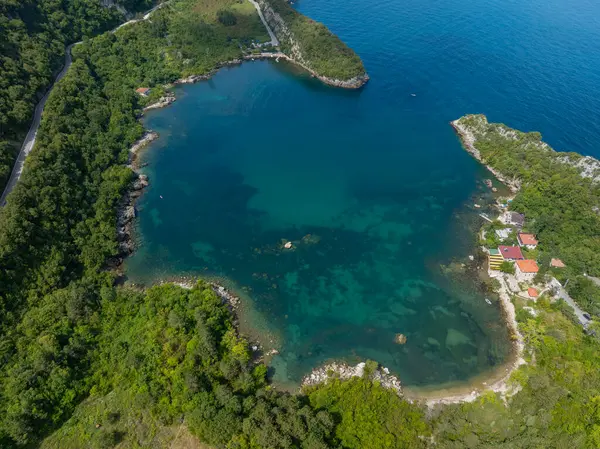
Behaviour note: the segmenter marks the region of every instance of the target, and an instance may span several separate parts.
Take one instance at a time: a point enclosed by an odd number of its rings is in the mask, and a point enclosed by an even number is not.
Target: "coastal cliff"
[[[338,87],[354,89],[359,88],[365,84],[369,79],[362,62],[356,53],[352,50],[322,24],[314,21],[297,12],[286,2],[282,0],[256,0],[267,23],[278,39],[282,52],[292,61],[305,69],[314,76],[326,84]]]

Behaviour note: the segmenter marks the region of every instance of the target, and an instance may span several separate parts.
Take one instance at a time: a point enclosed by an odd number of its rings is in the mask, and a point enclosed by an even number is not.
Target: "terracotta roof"
[[[529,260],[517,260],[516,263],[520,271],[524,273],[537,273],[539,270],[538,266],[535,260],[527,259]]]
[[[518,236],[519,241],[524,245],[536,245],[539,243],[536,239],[534,234],[524,233],[519,233]]]
[[[136,88],[136,92],[140,94],[144,94],[150,91],[150,88],[145,88],[141,87],[137,89]]]
[[[534,288],[528,288],[528,295],[533,298],[538,297],[538,291]]]
[[[515,260],[524,259],[523,255],[520,248],[517,246],[499,246],[498,249],[500,252],[504,259],[508,259]]]
[[[551,267],[562,268],[566,267],[565,266],[565,265],[560,259],[556,258],[552,258],[550,263]]]

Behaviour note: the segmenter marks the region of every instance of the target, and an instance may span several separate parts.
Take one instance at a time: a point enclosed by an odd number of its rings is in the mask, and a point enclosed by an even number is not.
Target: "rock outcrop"
[[[309,375],[305,376],[302,382],[302,387],[314,386],[322,383],[326,383],[333,379],[348,380],[354,377],[364,377],[366,374],[371,380],[379,382],[385,388],[394,390],[398,395],[402,395],[402,390],[400,380],[396,377],[390,374],[387,368],[378,366],[370,372],[366,363],[362,362],[353,367],[345,363],[338,363],[334,362],[313,370]]]
[[[203,75],[190,75],[184,78],[175,81],[173,84],[177,85],[188,84],[193,84],[201,81],[205,81],[210,79],[220,68],[230,66],[238,65],[242,63],[242,59],[234,59],[229,61],[225,61],[218,63],[216,68],[208,73]]]
[[[157,102],[149,105],[144,108],[143,111],[146,111],[165,107],[176,101],[176,99],[175,95],[171,93],[167,93],[166,95],[161,97]]]
[[[158,138],[158,133],[151,131],[146,131],[142,137],[135,142],[129,150],[130,154],[133,158],[139,151],[141,149],[150,143]]]
[[[115,0],[101,0],[101,3],[103,7],[108,8],[114,8],[118,10],[127,20],[131,19],[134,15],[128,11],[122,6],[114,1]]]

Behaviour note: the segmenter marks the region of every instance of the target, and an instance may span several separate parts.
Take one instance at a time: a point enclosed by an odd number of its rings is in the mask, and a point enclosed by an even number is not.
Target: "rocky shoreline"
[[[119,246],[119,264],[123,258],[131,254],[135,250],[134,233],[135,219],[137,216],[137,211],[135,207],[135,202],[142,194],[143,189],[148,186],[148,179],[146,175],[135,173],[135,177],[130,187],[123,197],[118,209],[117,220],[117,238]]]
[[[161,97],[158,101],[147,106],[143,108],[144,112],[149,110],[162,108],[167,106],[176,101],[176,98],[174,94],[170,92],[169,91],[166,95]]]
[[[458,135],[466,151],[469,153],[483,165],[500,181],[504,184],[514,193],[518,192],[521,186],[521,181],[514,179],[510,179],[486,163],[481,156],[480,152],[475,146],[476,139],[472,132],[458,122],[460,120],[455,120],[449,123]]]
[[[277,60],[282,59],[299,67],[308,72],[313,77],[330,86],[335,87],[353,90],[361,88],[369,81],[370,77],[366,73],[361,76],[357,76],[348,80],[340,80],[326,77],[319,74],[299,61],[298,61],[283,53],[279,52],[270,53],[264,52],[262,53],[246,55],[244,57],[245,60],[265,59],[275,59]]]
[[[304,388],[316,386],[336,379],[343,380],[349,380],[355,377],[363,378],[366,374],[371,379],[380,383],[384,388],[393,390],[400,396],[402,396],[402,389],[400,380],[391,374],[387,368],[377,366],[370,374],[366,363],[362,362],[354,366],[343,363],[334,362],[315,369],[308,375],[303,378],[301,386]]]
[[[119,252],[117,265],[121,264],[124,258],[133,253],[135,249],[135,241],[134,237],[135,219],[137,215],[135,204],[137,200],[142,194],[144,189],[150,184],[147,176],[138,172],[137,159],[140,150],[159,137],[158,133],[148,129],[141,138],[136,141],[129,150],[129,162],[128,167],[132,169],[134,176],[132,181],[129,187],[123,196],[117,210],[117,239],[119,247]]]
[[[302,63],[281,52],[263,52],[259,53],[253,53],[244,55],[241,59],[235,59],[218,64],[217,68],[213,69],[209,73],[202,75],[191,75],[173,82],[174,85],[182,85],[193,84],[202,81],[206,81],[212,78],[221,68],[239,65],[246,61],[250,61],[266,59],[274,59],[277,61],[281,59],[303,69],[313,77],[330,86],[340,88],[354,90],[361,88],[369,81],[370,77],[366,74],[347,80],[340,80],[326,77],[319,74]]]
[[[223,302],[229,308],[231,312],[235,314],[241,302],[240,298],[229,291],[221,285],[215,282],[206,282]],[[191,289],[195,286],[196,282],[191,280],[188,278],[181,279],[173,281],[164,281],[160,283],[163,284],[171,283],[185,289]]]
[[[232,60],[218,63],[216,67],[205,74],[201,75],[190,75],[184,78],[177,80],[172,84],[177,85],[182,85],[193,84],[202,81],[206,81],[210,79],[222,68],[230,66],[234,66],[242,64],[243,60],[241,59],[234,59]]]

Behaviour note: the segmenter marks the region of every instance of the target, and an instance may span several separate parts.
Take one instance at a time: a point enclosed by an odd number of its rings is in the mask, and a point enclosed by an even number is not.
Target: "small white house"
[[[510,228],[503,228],[505,229],[500,229],[495,231],[495,234],[503,241],[507,239],[512,232],[512,229]]]

